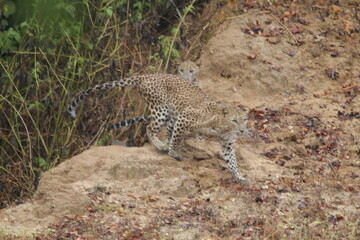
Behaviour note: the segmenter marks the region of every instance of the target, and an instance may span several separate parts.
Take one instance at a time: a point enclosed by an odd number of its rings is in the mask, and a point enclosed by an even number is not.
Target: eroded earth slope
[[[242,187],[233,182],[224,162],[220,159],[220,148],[216,143],[208,139],[201,141],[186,139],[187,159],[180,162],[158,152],[150,145],[138,148],[128,148],[120,146],[95,147],[61,164],[43,175],[37,192],[32,201],[0,211],[0,226],[8,231],[34,231],[49,228],[54,230],[38,235],[46,239],[57,237],[77,239],[290,239],[343,239],[360,239],[360,197],[360,52],[359,17],[360,6],[350,3],[337,9],[332,5],[293,6],[289,5],[272,12],[258,9],[254,6],[241,15],[226,19],[219,17],[223,22],[215,35],[203,48],[199,79],[200,85],[212,98],[228,104],[245,106],[250,109],[249,128],[253,129],[253,135],[238,140],[237,151],[240,170],[251,182],[250,187]]]

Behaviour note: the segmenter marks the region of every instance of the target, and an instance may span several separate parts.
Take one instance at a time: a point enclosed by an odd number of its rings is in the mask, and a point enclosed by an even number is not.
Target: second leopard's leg
[[[223,157],[228,166],[229,169],[232,174],[232,175],[238,183],[243,184],[247,183],[246,179],[239,173],[238,168],[236,157],[236,154],[234,148],[234,144],[235,140],[223,140],[225,141],[221,143],[221,145]]]
[[[158,134],[160,130],[161,127],[166,123],[168,115],[168,111],[164,108],[157,108],[159,109],[155,111],[151,110],[151,121],[149,125],[147,126],[146,131],[148,137],[150,142],[160,151],[162,151],[167,152],[169,149],[168,145],[164,143],[158,138]]]

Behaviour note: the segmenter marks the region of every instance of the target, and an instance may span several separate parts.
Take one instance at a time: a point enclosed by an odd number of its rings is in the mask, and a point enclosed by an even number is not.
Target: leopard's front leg
[[[247,180],[239,173],[238,168],[236,157],[236,154],[234,148],[234,144],[235,140],[224,140],[224,141],[221,145],[223,157],[229,168],[232,174],[232,175],[238,183],[242,184],[246,184],[247,182]]]

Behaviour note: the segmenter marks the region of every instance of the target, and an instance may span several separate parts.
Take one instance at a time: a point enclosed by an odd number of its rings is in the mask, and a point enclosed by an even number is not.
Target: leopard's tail
[[[139,117],[125,120],[126,121],[116,123],[111,125],[108,127],[108,131],[112,130],[112,129],[124,127],[130,125],[137,123],[144,122],[146,122],[150,121],[150,116],[141,116],[143,117]]]
[[[71,103],[68,107],[67,110],[69,114],[72,118],[76,118],[76,109],[85,98],[86,97],[90,94],[97,91],[114,88],[129,86],[134,86],[139,84],[143,78],[142,76],[132,76],[134,77],[125,78],[120,80],[98,84],[93,87],[86,90],[80,93]]]

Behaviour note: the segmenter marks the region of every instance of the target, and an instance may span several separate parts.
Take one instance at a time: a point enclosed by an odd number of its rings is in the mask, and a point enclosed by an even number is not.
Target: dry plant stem
[[[25,122],[20,113],[13,104],[9,101],[2,95],[0,95],[1,99],[0,98],[0,103],[3,100],[9,104],[14,110],[20,119],[22,123],[25,128],[28,141],[31,143],[31,139],[30,136],[29,131]],[[16,131],[13,125],[11,125],[11,129],[14,134],[15,137],[19,144],[21,141],[18,134],[16,134]],[[22,146],[20,144],[21,148],[21,151],[24,156],[26,153]],[[32,158],[32,152],[31,148],[29,149],[30,153],[30,158]],[[8,118],[6,115],[7,120],[10,122]]]
[[[39,50],[44,58],[48,64],[48,65],[55,76],[59,83],[62,87],[65,92],[66,95],[68,95],[68,92],[66,88],[56,73],[54,69],[51,64],[46,55],[48,55],[44,53],[40,47]]]
[[[225,20],[232,20],[242,18],[244,17],[243,13],[242,15],[239,15],[231,17],[225,18]]]
[[[183,23],[185,18],[190,11],[190,7],[187,8],[187,9],[181,17],[180,16],[180,21],[177,26],[170,45],[168,54],[165,65],[165,70],[169,68],[168,67],[171,55],[172,50],[176,39],[180,30],[180,28],[182,24]],[[193,6],[196,1],[197,0],[192,0],[189,6]]]
[[[199,45],[200,47],[201,45],[200,38],[203,34],[209,25],[211,23],[207,23],[202,29],[196,36],[193,42],[189,47],[189,48],[186,52],[185,57],[187,57],[192,50],[196,48]],[[196,42],[198,42],[198,45],[197,44],[196,46]]]
[[[19,178],[18,178],[6,169],[1,166],[0,165],[0,170],[3,170],[4,171],[16,180],[17,181],[14,181],[8,178],[6,179],[9,184],[10,182],[10,184],[18,186],[27,190],[28,191],[32,194],[35,192],[30,188],[27,185],[23,184],[23,181],[20,181]]]
[[[335,176],[337,180],[339,180],[339,176],[335,170],[332,164],[331,165],[331,161],[330,163],[328,159],[327,162],[334,176],[334,178]]]
[[[127,16],[127,19],[129,19],[129,14],[130,4],[130,0],[128,0],[127,4],[127,8],[126,12]],[[130,35],[128,33],[128,21],[126,21],[125,26],[125,36],[126,36]]]
[[[182,17],[182,16],[178,8],[173,1],[174,0],[170,0],[173,5],[174,6],[179,17],[183,24],[184,25],[185,25],[187,29],[188,27],[188,26]]]
[[[276,17],[274,15],[274,18],[280,25],[284,27],[294,40],[297,45],[298,45],[298,41],[297,40],[290,30]]]
[[[349,90],[357,87],[359,85],[354,85],[356,84],[343,88],[337,92],[343,93],[341,92],[345,92]]]
[[[239,15],[231,17],[225,18],[225,20],[231,20],[245,17],[245,14],[240,14],[242,15]],[[255,13],[257,14],[268,14],[272,12],[270,11],[261,11],[259,12]]]
[[[15,151],[16,156],[20,159],[23,158],[20,155],[20,153],[24,155],[25,152],[22,146],[21,147],[20,145],[21,149],[18,148],[18,142],[17,143],[15,146],[11,141],[10,141],[8,136],[4,135],[1,131],[0,134],[0,139],[4,139],[2,140],[4,141],[12,147]],[[7,116],[5,116],[8,121],[9,121],[9,117]],[[18,137],[17,135],[16,137],[15,137],[17,141],[18,141]],[[11,157],[7,155],[6,158],[10,158]],[[1,94],[0,97],[2,97]],[[1,99],[0,101],[1,103]],[[6,152],[5,154],[7,154]]]
[[[31,141],[30,134],[26,124],[20,113],[13,104],[9,101],[3,96],[1,94],[2,99],[8,103],[14,110],[22,122],[26,130],[27,136],[30,145]],[[6,69],[4,65],[0,62],[1,65],[4,70],[17,93],[21,98],[20,99],[23,105],[24,103],[24,99],[22,98],[20,93],[17,87],[13,81],[13,79],[10,75],[8,71]],[[11,125],[12,130],[17,139],[17,140],[19,143],[21,142],[19,137],[15,130],[13,125]],[[32,152],[31,148],[29,148],[30,154],[30,159],[32,159]],[[23,148],[23,153],[25,156],[25,151]],[[27,107],[26,109],[28,110]],[[29,111],[28,113],[30,114]],[[11,122],[10,120],[9,122]]]
[[[99,140],[100,136],[104,131],[106,129],[105,126],[106,125],[108,121],[104,121],[95,135],[89,142],[86,146],[86,148],[84,149],[91,147],[89,146],[93,145],[93,143]]]

